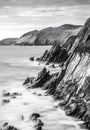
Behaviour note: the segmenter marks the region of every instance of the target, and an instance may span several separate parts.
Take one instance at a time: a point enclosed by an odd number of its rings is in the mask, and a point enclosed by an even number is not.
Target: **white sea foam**
[[[45,91],[44,91],[40,89],[35,89],[25,90],[27,89],[22,86],[23,81],[27,76],[36,75],[37,75],[40,70],[45,66],[44,64],[38,65],[38,62],[32,62],[28,61],[28,58],[33,55],[29,55],[35,52],[35,55],[39,56],[41,54],[40,49],[40,47],[36,49],[37,48],[32,48],[38,51],[37,52],[35,51],[30,52],[31,48],[30,49],[24,48],[15,48],[7,47],[7,51],[6,52],[6,47],[4,48],[1,47],[0,56],[1,57],[0,60],[0,125],[4,123],[5,122],[9,122],[9,124],[13,125],[22,130],[33,130],[33,122],[32,122],[30,117],[33,112],[35,112],[40,113],[42,121],[45,123],[43,130],[60,130],[58,129],[65,130],[82,130],[79,126],[79,124],[83,122],[81,122],[71,117],[66,116],[65,112],[59,108],[54,107],[57,106],[59,102],[59,101],[55,102],[51,96],[45,96]],[[10,99],[10,103],[3,105],[2,104],[2,100],[7,98],[2,96],[3,92],[3,90],[4,90],[11,93],[17,92],[23,94],[12,99],[9,96],[8,99]],[[22,122],[21,118],[22,114],[24,116],[24,120]],[[43,47],[43,52],[41,46],[41,50],[43,53],[46,48]],[[61,68],[59,68],[57,66],[56,71]],[[43,96],[38,96],[38,94],[40,94]],[[49,67],[49,66],[46,67],[51,70]],[[40,54],[37,53],[39,52]],[[24,55],[23,53],[24,51]]]

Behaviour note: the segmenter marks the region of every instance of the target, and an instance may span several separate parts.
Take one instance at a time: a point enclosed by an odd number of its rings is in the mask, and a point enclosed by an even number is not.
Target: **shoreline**
[[[38,75],[36,81],[32,82],[34,83],[28,84],[29,83],[32,81],[28,81],[26,84],[26,85],[28,89],[32,88],[32,89],[36,88],[40,88],[47,91],[46,92],[46,93],[51,96],[52,96],[52,98],[56,101],[60,101],[58,107],[59,107],[65,111],[66,115],[71,116],[69,117],[73,117],[82,121],[83,123],[81,124],[81,128],[85,129],[87,128],[88,130],[87,125],[87,124],[84,119],[83,121],[81,117],[84,115],[86,111],[87,110],[83,110],[86,108],[82,108],[85,106],[82,106],[81,111],[79,114],[76,110],[77,107],[78,107],[79,103],[78,101],[80,100],[81,102],[81,105],[83,105],[82,103],[84,103],[83,100],[78,99],[77,100],[76,104],[75,105],[75,101],[74,101],[74,105],[72,102],[68,104],[69,100],[68,97],[69,99],[68,95],[66,95],[66,99],[65,100],[63,99],[59,99],[59,94],[58,90],[57,92],[54,91],[56,91],[55,89],[57,88],[54,88],[56,83],[56,85],[58,84],[58,80],[60,79],[57,79],[61,77],[58,77],[62,74],[59,74],[63,72],[61,71],[62,72],[58,71],[57,72],[59,73],[49,73],[48,69],[44,68]],[[78,116],[73,115],[76,114],[72,112],[74,112],[76,111],[77,115]],[[67,105],[71,105],[72,108],[71,108]],[[61,98],[64,96],[61,94],[62,97]],[[72,99],[74,100],[75,100],[76,99]],[[44,63],[43,61],[42,63]],[[39,75],[39,79],[38,77]],[[44,80],[45,78],[45,82]],[[71,98],[73,98],[72,96]],[[80,117],[78,117],[79,115]],[[75,91],[76,93],[76,90]]]
[[[9,92],[13,94],[13,93],[17,93],[16,97],[13,96],[13,98],[9,97],[7,98],[10,98],[10,103],[5,103],[7,104],[4,106],[9,106],[7,105],[11,104],[11,107],[15,101],[17,105],[17,102],[20,103],[21,99],[23,103],[24,101],[23,105],[24,107],[28,106],[29,108],[28,103],[29,102],[31,103],[28,98],[30,98],[30,94],[32,94],[32,95],[40,100],[42,99],[42,103],[46,98],[46,103],[48,99],[49,100],[51,101],[49,102],[52,102],[51,108],[50,108],[45,107],[48,109],[44,110],[43,109],[41,113],[41,111],[32,111],[32,113],[36,113],[35,112],[40,114],[42,117],[42,112],[46,111],[47,110],[48,110],[52,113],[56,112],[57,114],[60,110],[62,112],[59,112],[64,114],[64,116],[66,116],[66,122],[64,121],[60,121],[59,119],[59,121],[61,125],[65,125],[65,123],[67,127],[71,127],[72,128],[75,127],[79,127],[79,124],[83,123],[80,121],[76,121],[76,120],[76,118],[74,122],[74,118],[72,118],[65,115],[65,112],[58,107],[59,103],[57,100],[57,102],[53,100],[53,97],[46,94],[45,95],[46,90],[42,90],[41,88],[29,89],[28,89],[24,86],[23,86],[18,83],[14,84],[16,85],[12,84],[14,87],[13,89],[12,87],[10,91],[10,89],[4,92]],[[29,119],[27,119],[31,117],[27,117],[31,115],[29,111],[29,110],[26,112],[22,112],[22,114],[19,114],[22,115],[25,113],[28,113],[24,115],[25,117],[24,116],[25,120],[24,118],[23,121],[20,121],[21,120],[19,115],[19,117],[18,116],[19,120],[19,124],[21,122],[22,125],[22,122],[23,122],[25,126],[26,124],[29,125],[30,128],[30,124],[32,127],[32,123],[34,125],[32,121],[31,120],[31,124],[30,121],[28,122]],[[13,130],[14,128],[21,129],[16,126],[18,125],[15,125],[15,124],[11,122],[10,124],[10,122],[8,123],[14,127]],[[46,126],[46,124],[43,118],[40,119],[44,121],[43,122]],[[72,121],[73,125],[71,126],[71,123],[68,123],[71,122],[72,119]],[[67,119],[70,119],[70,121],[68,122],[67,123]],[[30,130],[33,130],[33,128],[30,129],[29,127]],[[26,99],[26,95],[28,95],[27,97]],[[49,118],[44,119],[46,120]],[[21,94],[21,95],[18,94],[22,93]],[[19,105],[18,103],[17,107]],[[75,121],[76,122],[76,126],[75,123]],[[24,130],[24,129],[20,128],[23,130]],[[22,99],[19,98],[24,98]],[[44,103],[43,105],[45,105]],[[55,107],[54,105],[55,103]],[[24,126],[22,127],[24,128]],[[44,115],[45,117],[45,114]],[[48,125],[48,122],[47,123]],[[27,129],[28,130],[28,127]]]

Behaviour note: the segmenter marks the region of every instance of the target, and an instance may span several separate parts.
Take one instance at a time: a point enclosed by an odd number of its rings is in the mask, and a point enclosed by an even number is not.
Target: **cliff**
[[[28,82],[26,84],[28,88],[35,88],[39,87],[45,90],[46,90],[47,94],[48,94],[52,95],[55,100],[59,100],[60,102],[58,108],[59,106],[61,107],[65,110],[67,115],[76,117],[83,121],[84,121],[83,126],[81,127],[85,128],[90,129],[90,71],[89,73],[90,69],[90,18],[89,18],[81,29],[77,36],[74,36],[67,39],[65,43],[61,46],[61,44],[59,43],[54,45],[50,50],[45,52],[44,54],[40,59],[40,61],[52,62],[62,64],[58,73],[50,74],[50,72],[45,68],[38,74],[37,78],[32,81],[32,84],[30,80],[28,80]]]
[[[36,30],[26,33],[16,40],[13,44],[13,41],[12,44],[17,45],[25,46],[28,45],[26,46],[33,45],[53,45],[54,41],[56,41],[56,40],[62,43],[63,45],[67,39],[71,36],[75,35],[76,36],[80,30],[81,28],[81,26],[79,26],[66,24],[58,27],[51,27],[40,30]],[[0,45],[9,45],[9,43],[8,39],[3,39],[5,40],[0,41]],[[11,41],[10,44],[11,46]]]

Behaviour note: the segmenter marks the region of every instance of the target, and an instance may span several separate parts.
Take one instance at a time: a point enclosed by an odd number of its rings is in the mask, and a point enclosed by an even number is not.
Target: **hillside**
[[[25,44],[28,45],[52,45],[55,40],[61,41],[63,43],[65,42],[64,39],[69,39],[67,38],[73,35],[77,35],[81,27],[82,26],[67,25],[62,25],[62,26],[54,28],[50,27],[51,28],[47,28],[39,31],[36,30],[25,34],[20,38],[17,40],[16,44],[21,45]]]
[[[40,30],[39,31],[37,30],[32,31],[24,34],[18,39],[13,42],[13,39],[3,39],[5,40],[0,41],[0,45],[13,45],[11,44],[18,45],[24,45],[22,46],[31,45],[53,45],[54,41],[58,41],[62,43],[60,44],[64,44],[69,37],[72,36],[76,36],[80,30],[81,28],[81,26],[78,26],[66,24],[64,25],[63,25],[59,27],[52,27]],[[8,41],[10,40],[10,42]]]
[[[8,38],[4,39],[0,41],[0,45],[6,45],[4,46],[10,45],[14,45],[18,39],[19,38]]]

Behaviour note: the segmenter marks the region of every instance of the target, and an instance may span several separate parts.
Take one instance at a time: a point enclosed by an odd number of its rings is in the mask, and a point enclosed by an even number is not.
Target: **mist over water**
[[[49,96],[45,96],[45,92],[40,89],[29,90],[27,91],[22,85],[23,81],[29,76],[36,76],[38,73],[43,67],[43,65],[38,65],[38,63],[36,62],[31,62],[29,61],[29,57],[34,56],[34,57],[38,57],[43,54],[45,50],[50,48],[50,46],[27,47],[15,47],[11,46],[13,47],[0,47],[0,125],[4,123],[4,122],[8,122],[13,125],[22,130],[33,130],[33,123],[30,119],[30,115],[34,112],[40,113],[41,115],[42,121],[43,121],[45,125],[43,129],[44,130],[81,130],[81,129],[78,124],[81,123],[81,122],[77,120],[70,117],[66,116],[64,111],[59,108],[54,107],[59,104],[56,102]],[[2,103],[3,98],[2,96],[2,92],[5,90],[11,92],[18,92],[22,93],[22,96],[21,96],[16,99],[14,99],[10,100],[10,103],[3,106]],[[37,95],[33,95],[34,91],[35,92],[38,94],[42,94],[44,96],[38,97]],[[23,114],[25,118],[25,119],[23,122],[22,120],[21,122],[20,117]]]

